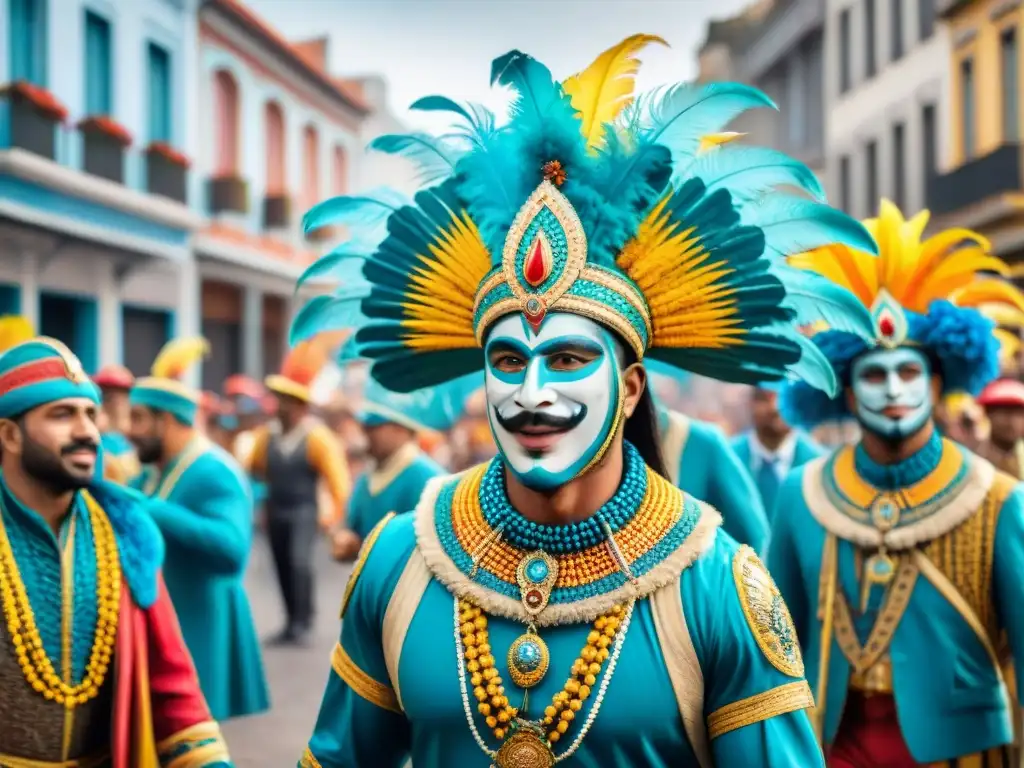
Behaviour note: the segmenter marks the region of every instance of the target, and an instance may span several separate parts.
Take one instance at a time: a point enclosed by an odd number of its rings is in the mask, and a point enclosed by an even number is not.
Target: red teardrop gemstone
[[[524,276],[528,284],[532,286],[540,285],[548,276],[548,266],[545,261],[543,247],[540,236],[534,242],[532,249],[524,265]]]
[[[540,592],[536,590],[530,590],[526,596],[526,602],[532,607],[538,607],[542,602],[543,598]]]
[[[883,336],[887,338],[892,336],[895,332],[895,325],[893,320],[891,317],[885,316],[880,319],[879,325],[879,329]]]

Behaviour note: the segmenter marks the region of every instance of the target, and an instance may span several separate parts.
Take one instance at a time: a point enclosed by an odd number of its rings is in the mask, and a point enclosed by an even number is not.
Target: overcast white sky
[[[336,74],[382,73],[388,81],[390,103],[400,118],[424,125],[423,120],[407,113],[407,106],[421,96],[438,93],[500,109],[506,100],[488,87],[490,63],[497,56],[517,47],[543,61],[560,80],[583,68],[600,52],[630,34],[647,33],[661,35],[672,48],[649,48],[643,57],[643,69],[637,85],[640,91],[661,83],[688,80],[695,74],[696,52],[705,35],[707,19],[731,16],[750,0],[497,0],[246,0],[249,6],[293,40],[329,35],[331,64]]]

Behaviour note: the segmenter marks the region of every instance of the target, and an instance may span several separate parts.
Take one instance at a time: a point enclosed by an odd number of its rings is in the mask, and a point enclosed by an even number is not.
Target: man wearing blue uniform
[[[818,249],[793,259],[793,264],[855,292],[873,317],[872,333],[866,338],[837,322],[813,339],[843,381],[844,392],[831,398],[798,382],[783,391],[782,406],[789,422],[809,429],[822,420],[855,416],[863,430],[860,442],[814,460],[787,477],[777,503],[767,564],[792,612],[817,700],[816,725],[831,768],[938,766],[1009,767],[1018,702],[1009,697],[1002,668],[1007,649],[1018,664],[1024,656],[1024,506],[1024,494],[1015,479],[938,433],[932,411],[945,392],[977,393],[998,374],[998,345],[991,324],[976,307],[1002,303],[1024,307],[1024,297],[1012,284],[984,273],[1009,273],[982,236],[963,229],[945,230],[923,240],[927,211],[907,220],[891,202],[883,200],[878,218],[864,222],[878,242],[879,259],[843,245]]]
[[[812,703],[789,614],[755,552],[719,530],[721,517],[712,507],[680,491],[665,478],[643,360],[650,355],[692,372],[740,382],[780,379],[792,372],[832,390],[836,379],[792,326],[819,301],[787,292],[792,272],[773,268],[767,255],[835,241],[871,248],[871,239],[855,221],[809,198],[763,198],[764,183],[792,183],[820,196],[807,169],[777,154],[777,175],[752,171],[749,148],[722,146],[705,162],[704,140],[747,107],[771,103],[747,85],[678,86],[638,102],[643,109],[626,113],[639,48],[660,38],[638,34],[613,47],[581,74],[558,83],[544,65],[515,50],[492,63],[493,81],[516,92],[510,124],[495,132],[493,116],[438,95],[419,100],[418,108],[461,114],[466,144],[436,146],[455,166],[404,206],[393,196],[329,199],[305,215],[307,229],[342,222],[363,243],[371,231],[386,232],[377,248],[339,269],[339,291],[311,301],[295,318],[293,338],[354,320],[360,353],[373,361],[370,376],[387,389],[406,392],[438,386],[483,369],[489,421],[500,456],[457,477],[432,479],[413,513],[386,517],[367,538],[344,597],[342,627],[314,734],[298,765],[328,768],[397,768],[410,758],[417,768],[483,765],[549,768],[557,762],[582,765],[812,768],[823,764],[805,711]],[[833,290],[831,312],[845,317],[835,301],[866,314],[846,292]],[[376,147],[403,152],[411,142],[387,136]]]
[[[779,412],[777,392],[773,388],[759,387],[754,389],[751,399],[753,427],[749,432],[734,439],[732,446],[742,464],[751,474],[770,521],[780,485],[790,471],[803,465],[823,452],[812,440],[786,423]]]
[[[169,594],[179,614],[184,637],[194,659],[201,684],[214,716],[219,720],[262,712],[270,706],[259,645],[243,581],[252,541],[253,526],[252,497],[248,482],[236,461],[201,435],[195,427],[201,392],[179,380],[207,349],[204,339],[176,339],[167,344],[154,362],[151,376],[138,379],[131,392],[131,437],[141,461],[154,469],[140,478],[141,489],[150,499],[151,512],[167,543],[165,573]]]
[[[334,534],[334,557],[343,561],[354,559],[365,539],[386,514],[412,511],[421,496],[429,480],[446,472],[421,450],[417,441],[418,434],[424,431],[440,404],[436,397],[417,397],[389,392],[370,380],[364,393],[362,408],[356,417],[366,433],[368,454],[374,461],[373,467],[360,475],[356,481],[342,528]]]

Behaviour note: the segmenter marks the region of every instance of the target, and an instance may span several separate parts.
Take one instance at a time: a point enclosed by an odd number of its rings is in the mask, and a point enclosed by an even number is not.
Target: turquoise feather
[[[642,128],[641,142],[646,143],[658,143],[672,150],[674,161],[681,162],[696,155],[701,140],[704,136],[722,131],[734,119],[749,109],[762,107],[776,109],[772,100],[756,88],[738,83],[713,83],[704,85],[680,84],[665,88],[655,93],[647,103],[646,125]]]
[[[697,157],[680,175],[686,178],[695,176],[701,178],[709,190],[727,187],[735,202],[744,202],[757,199],[781,186],[789,186],[799,188],[818,201],[824,202],[826,197],[823,187],[813,172],[803,163],[783,153],[768,148],[728,144],[711,150]]]
[[[369,149],[405,158],[417,166],[419,182],[424,185],[431,185],[442,181],[454,172],[455,165],[461,154],[456,148],[447,144],[443,138],[437,138],[421,132],[406,134],[388,134],[377,137],[369,144]]]
[[[845,214],[827,205],[791,195],[777,193],[763,198],[760,204],[742,208],[742,217],[745,224],[756,226],[765,233],[767,255],[775,257],[786,257],[831,244],[840,244],[875,255],[878,246],[863,225]]]
[[[433,95],[418,99],[410,106],[410,110],[434,112],[447,112],[455,114],[462,118],[466,125],[460,127],[455,135],[466,139],[472,144],[478,147],[485,147],[493,138],[496,131],[496,119],[494,113],[481,105],[471,103],[464,106],[446,96]]]
[[[828,359],[813,341],[792,328],[784,328],[779,330],[788,341],[796,344],[800,350],[800,359],[795,363],[789,366],[787,378],[793,380],[802,380],[810,386],[821,391],[831,398],[836,396],[839,391],[839,382],[834,369]]]
[[[786,291],[785,304],[796,312],[795,322],[801,326],[823,321],[833,330],[849,332],[866,339],[873,339],[875,334],[870,312],[857,297],[837,284],[814,273],[775,263],[770,270],[782,281]]]
[[[514,50],[493,60],[490,83],[513,88],[517,95],[511,106],[511,115],[519,124],[519,130],[542,129],[544,122],[559,105],[573,114],[569,101],[547,67],[532,57],[517,50]]]
[[[380,187],[358,196],[342,196],[331,198],[314,206],[303,217],[303,232],[309,233],[326,226],[337,225],[356,225],[368,228],[381,223],[386,220],[389,215],[408,203],[408,197],[397,190],[386,187]]]
[[[361,302],[369,293],[369,287],[359,287],[348,292],[341,296],[333,295],[315,296],[303,306],[292,320],[289,337],[289,344],[294,345],[314,337],[323,331],[345,329],[359,326],[363,318]]]
[[[309,281],[326,278],[341,282],[348,282],[358,275],[360,279],[364,260],[372,255],[373,249],[350,242],[346,242],[338,246],[328,253],[320,257],[306,268],[297,280],[296,290]]]

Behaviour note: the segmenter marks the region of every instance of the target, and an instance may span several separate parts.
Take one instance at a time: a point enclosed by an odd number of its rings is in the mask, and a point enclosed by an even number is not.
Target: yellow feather
[[[719,133],[705,135],[701,139],[698,148],[698,154],[702,154],[718,147],[739,139],[747,135],[747,133],[743,132],[728,131]]]
[[[1021,346],[1021,339],[1017,334],[1003,329],[997,329],[992,332],[999,342],[1000,348],[1000,358],[1005,361],[1015,358],[1019,353]]]
[[[983,303],[976,307],[980,312],[998,325],[1010,328],[1024,328],[1024,312],[1003,304],[993,303]]]
[[[623,109],[632,102],[635,77],[641,64],[635,55],[644,47],[651,43],[667,44],[662,38],[654,35],[637,34],[629,37],[604,52],[584,71],[566,80],[563,84],[563,90],[571,97],[571,104],[581,119],[581,131],[586,140],[588,149],[595,150],[603,144],[605,127],[616,119]]]
[[[1008,305],[1024,313],[1024,296],[1017,287],[1010,283],[999,279],[981,279],[975,281],[955,292],[950,298],[953,303],[962,307],[974,307],[990,303],[999,303]]]
[[[203,337],[188,337],[170,340],[161,350],[154,362],[151,369],[151,375],[158,378],[179,379],[190,368],[209,352],[209,344]]]
[[[36,336],[33,326],[26,317],[15,315],[0,316],[0,353],[31,339]]]

